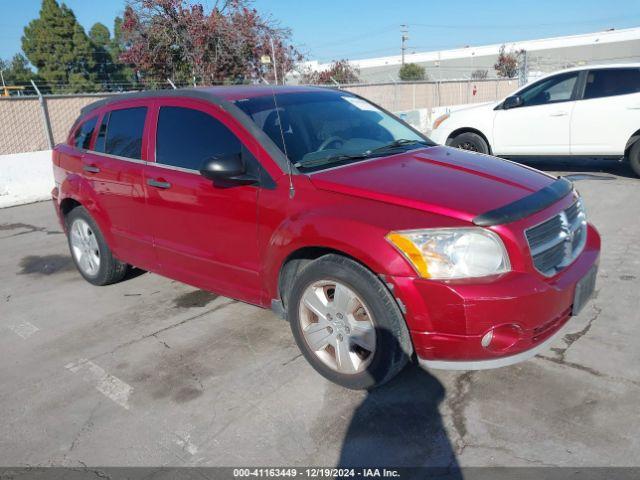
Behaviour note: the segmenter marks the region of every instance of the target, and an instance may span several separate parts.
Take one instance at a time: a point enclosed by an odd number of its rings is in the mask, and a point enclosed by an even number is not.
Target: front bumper
[[[546,349],[570,318],[576,285],[598,263],[600,248],[600,237],[595,229],[589,224],[586,244],[583,251],[570,266],[552,278],[546,278],[536,272],[513,271],[506,274],[474,281],[433,281],[417,278],[391,277],[395,295],[406,308],[405,315],[419,362],[429,368],[464,369],[480,369],[500,367],[523,361]],[[483,340],[491,330],[495,342],[483,346]]]
[[[428,137],[433,141],[441,145],[445,146],[448,138],[449,130],[441,127],[434,130],[429,131]]]

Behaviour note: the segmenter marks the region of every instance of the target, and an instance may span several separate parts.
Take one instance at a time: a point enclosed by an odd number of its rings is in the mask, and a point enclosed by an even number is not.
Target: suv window
[[[205,160],[215,155],[241,153],[241,144],[238,138],[222,123],[206,113],[193,109],[178,107],[161,107],[158,121],[156,145],[156,161],[160,163],[195,170],[199,170]]]
[[[619,69],[600,69],[590,71],[587,76],[584,97],[584,99],[590,99],[611,96],[630,94],[640,92],[640,69],[636,68]]]
[[[95,150],[99,152],[135,159],[141,159],[142,139],[147,108],[145,107],[135,107],[126,109],[114,110],[104,115],[96,141]]]
[[[73,140],[73,144],[76,148],[83,149],[89,149],[92,136],[94,130],[97,122],[97,117],[93,117],[85,122],[76,129]]]
[[[572,100],[574,89],[576,85],[578,76],[578,72],[571,72],[569,73],[556,75],[541,81],[524,90],[519,94],[523,101],[523,106],[533,106]]]

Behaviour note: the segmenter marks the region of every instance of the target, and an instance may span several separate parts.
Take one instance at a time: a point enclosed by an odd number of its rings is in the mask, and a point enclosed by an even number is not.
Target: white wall
[[[7,155],[0,155],[0,208],[50,199],[54,183],[51,159],[51,150],[42,151]]]

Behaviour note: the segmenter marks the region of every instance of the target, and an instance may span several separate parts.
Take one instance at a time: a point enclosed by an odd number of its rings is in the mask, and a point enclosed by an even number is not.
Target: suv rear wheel
[[[478,134],[471,132],[465,132],[455,136],[449,143],[450,146],[464,150],[473,151],[486,154],[489,154],[489,148],[487,142]]]
[[[107,245],[101,232],[96,223],[84,207],[78,206],[68,213],[66,217],[68,243],[73,260],[78,270],[87,281],[95,285],[102,286],[118,282],[123,279],[127,271],[127,264],[121,262],[114,257]]]
[[[388,290],[376,276],[357,262],[339,255],[329,254],[306,265],[294,282],[288,299],[287,314],[294,337],[302,353],[313,368],[330,381],[351,389],[365,389],[380,385],[388,381],[401,371],[412,354],[412,346],[407,327],[396,302]]]
[[[629,151],[628,159],[631,167],[636,175],[640,177],[640,140],[637,140],[633,145]]]

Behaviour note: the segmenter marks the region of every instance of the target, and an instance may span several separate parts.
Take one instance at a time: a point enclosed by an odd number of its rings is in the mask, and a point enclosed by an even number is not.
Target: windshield
[[[235,100],[236,106],[243,110],[272,140],[297,168],[303,171],[314,171],[377,156],[387,155],[414,148],[435,145],[426,138],[370,103],[347,93],[329,90],[312,92],[276,94],[277,111],[271,95]]]

